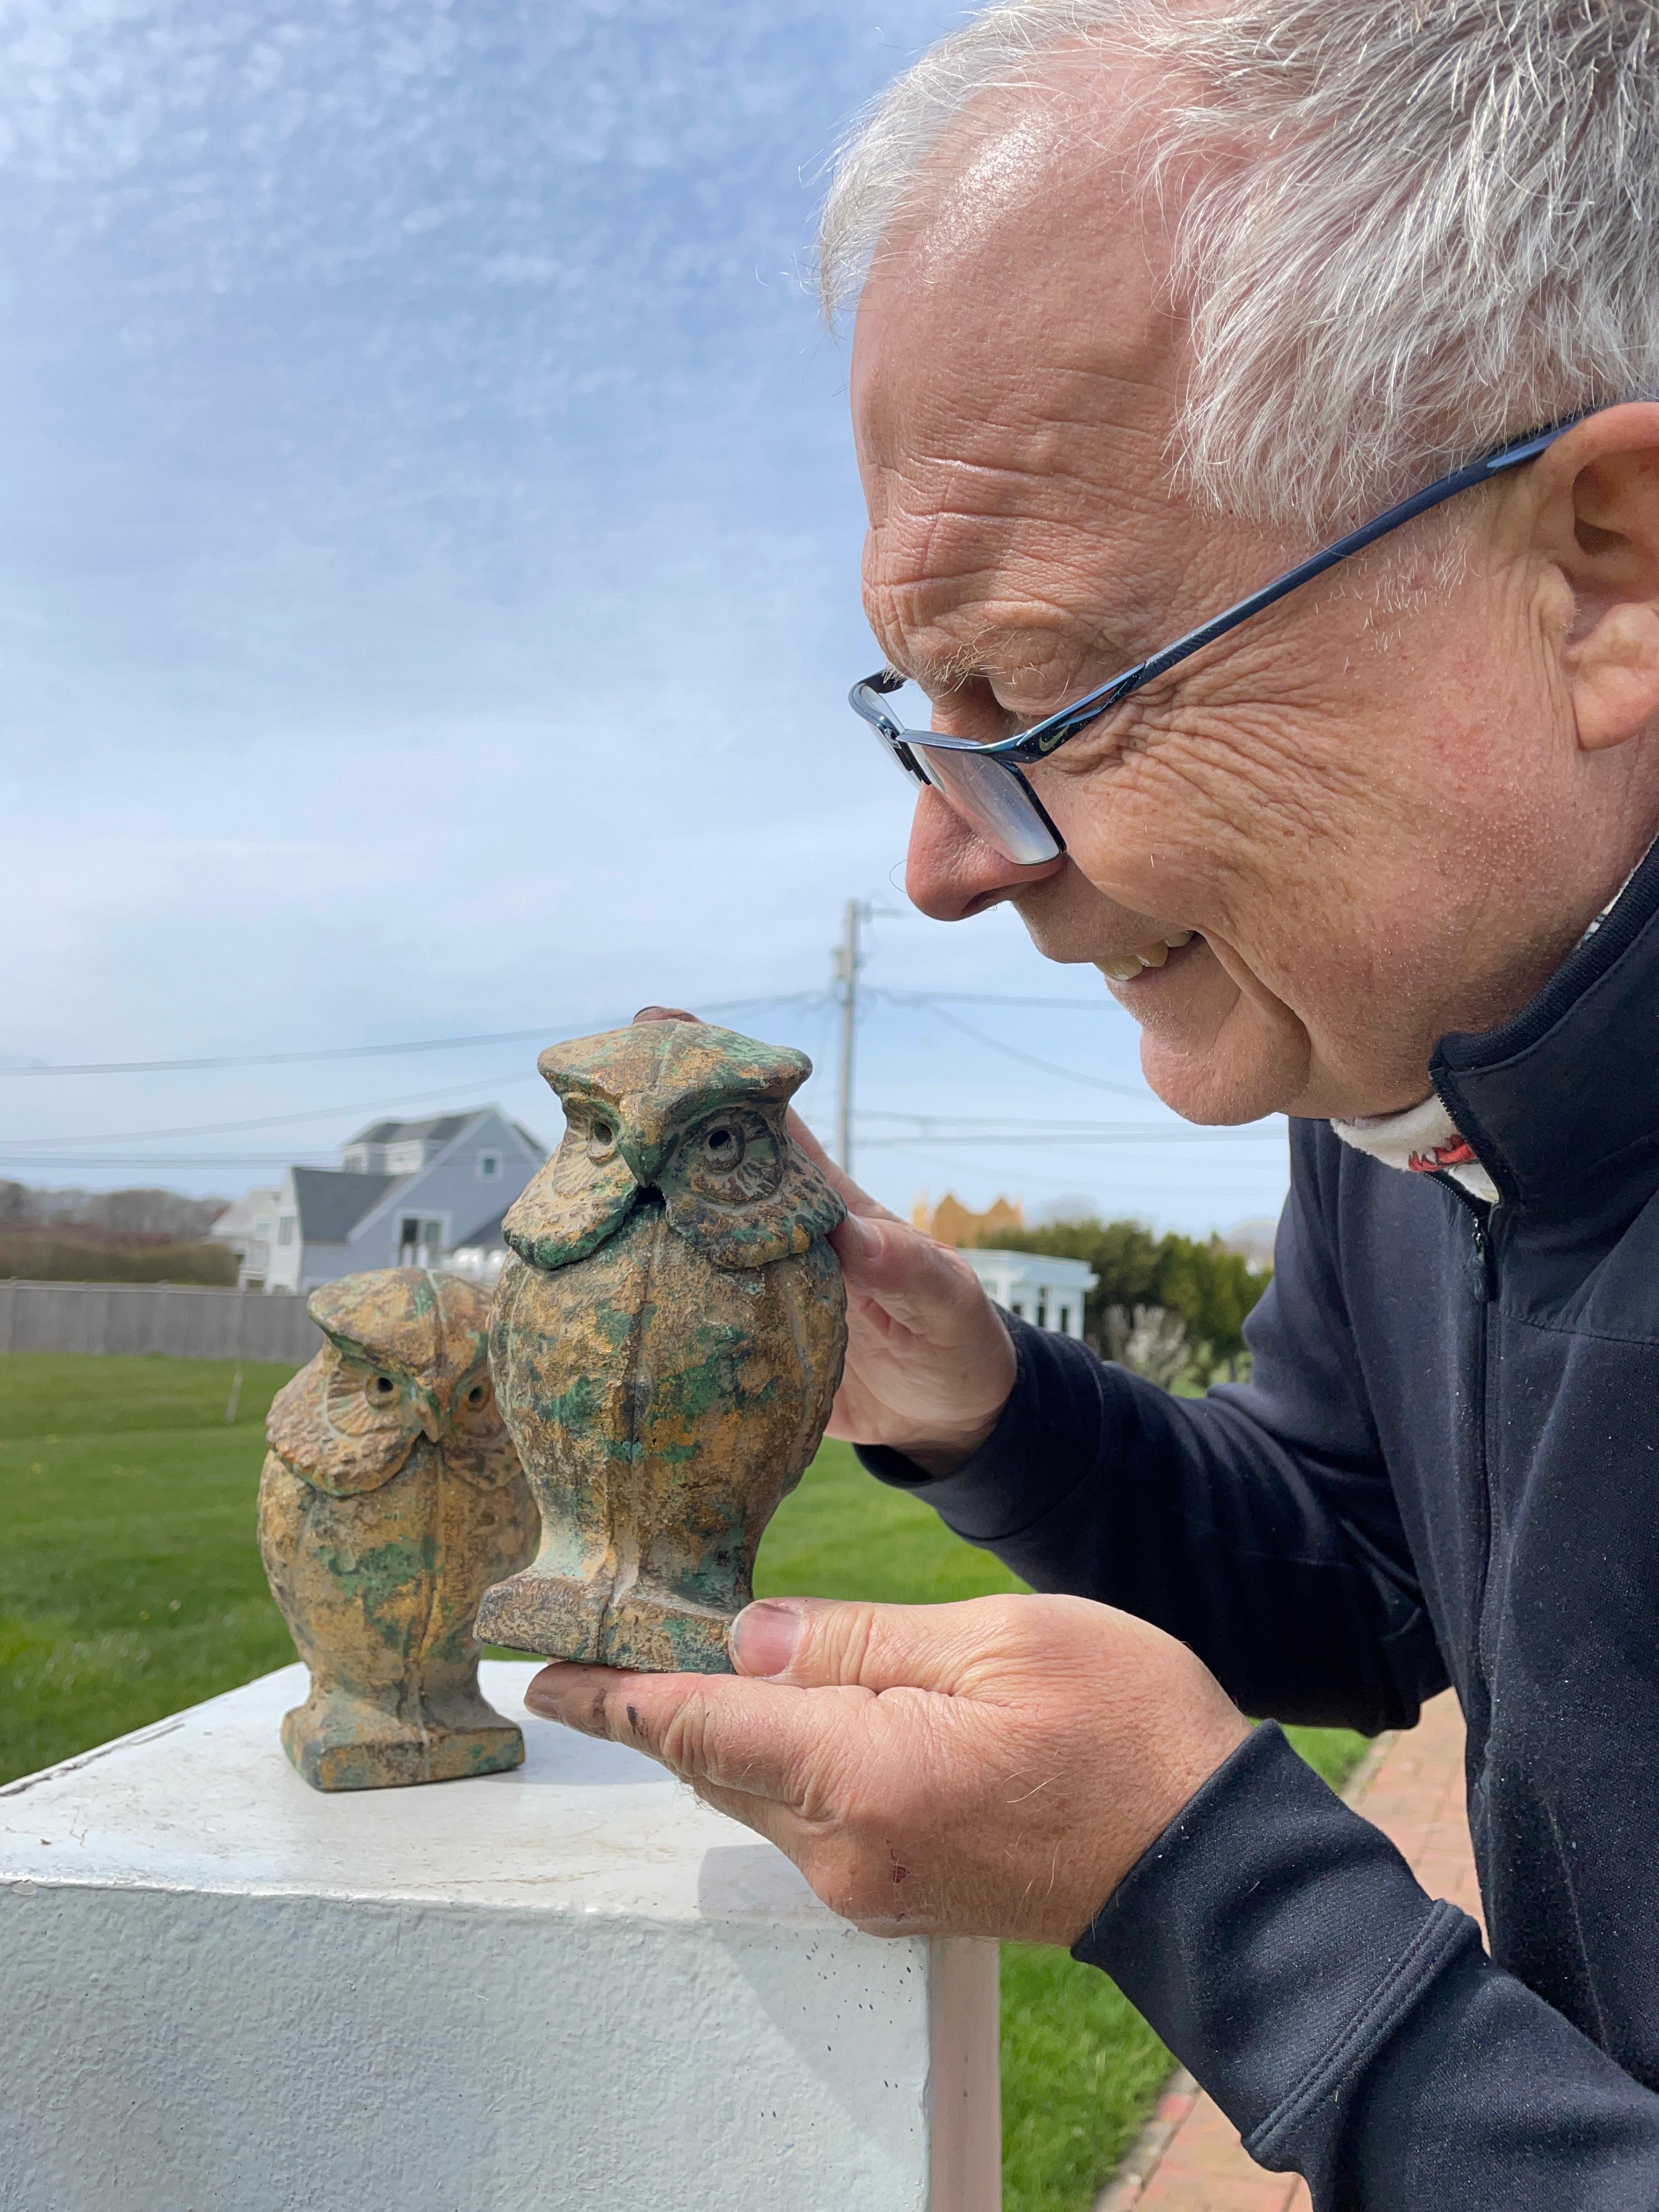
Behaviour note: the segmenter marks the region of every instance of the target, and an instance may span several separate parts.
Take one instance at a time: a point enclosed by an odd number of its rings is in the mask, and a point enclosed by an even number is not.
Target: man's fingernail
[[[793,1656],[801,1628],[802,1608],[793,1601],[775,1600],[753,1602],[737,1618],[729,1634],[733,1657],[744,1674],[753,1677],[775,1676],[787,1670]]]
[[[536,1675],[526,1686],[524,1692],[524,1702],[527,1708],[543,1717],[555,1718],[560,1717],[560,1706],[552,1684],[545,1673]]]
[[[881,1236],[872,1225],[857,1214],[849,1212],[845,1218],[845,1231],[856,1247],[859,1255],[866,1259],[873,1258],[881,1249]]]

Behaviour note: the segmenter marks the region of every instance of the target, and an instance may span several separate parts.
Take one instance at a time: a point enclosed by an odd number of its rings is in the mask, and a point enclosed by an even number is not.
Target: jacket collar
[[[1655,845],[1599,927],[1579,945],[1537,996],[1509,1021],[1485,1033],[1449,1034],[1437,1042],[1429,1066],[1434,1087],[1505,1200],[1520,1203],[1561,1192],[1604,1171],[1617,1157],[1637,1147],[1659,1148],[1659,845]]]

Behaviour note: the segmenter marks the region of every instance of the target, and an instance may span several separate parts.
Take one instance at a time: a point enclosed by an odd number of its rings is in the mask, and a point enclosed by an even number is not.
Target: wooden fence
[[[320,1347],[323,1339],[300,1296],[198,1286],[0,1279],[0,1353],[32,1352],[106,1354],[160,1353],[192,1358],[234,1358],[302,1364]]]

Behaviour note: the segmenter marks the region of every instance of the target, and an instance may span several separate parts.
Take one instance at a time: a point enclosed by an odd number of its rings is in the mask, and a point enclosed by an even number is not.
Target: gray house
[[[380,1121],[365,1129],[343,1148],[339,1169],[290,1168],[280,1193],[265,1284],[271,1291],[307,1291],[319,1285],[363,1269],[398,1266],[459,1266],[462,1272],[489,1274],[499,1262],[501,1216],[542,1164],[544,1149],[528,1133],[493,1106],[416,1121]]]

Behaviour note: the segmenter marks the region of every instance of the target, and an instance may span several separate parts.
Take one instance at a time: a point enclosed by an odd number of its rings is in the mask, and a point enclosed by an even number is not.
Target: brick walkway
[[[1454,1902],[1480,1921],[1481,1914],[1464,1813],[1463,1722],[1454,1696],[1448,1692],[1429,1704],[1417,1729],[1382,1741],[1358,1771],[1347,1795],[1394,1841],[1428,1892]],[[1099,2212],[1311,2212],[1309,2193],[1301,2179],[1268,2173],[1248,2158],[1233,2128],[1187,2075],[1176,2076],[1118,2178],[1097,2203]]]

